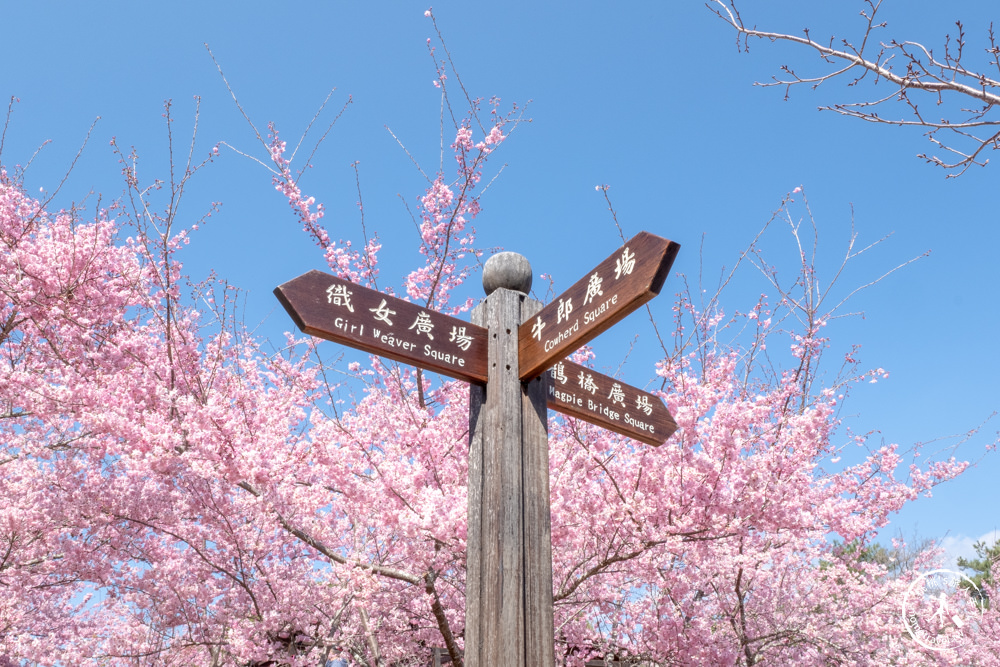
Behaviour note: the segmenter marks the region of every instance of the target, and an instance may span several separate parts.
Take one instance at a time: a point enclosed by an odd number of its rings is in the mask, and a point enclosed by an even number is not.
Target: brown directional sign
[[[662,401],[656,396],[565,359],[549,369],[550,375],[548,386],[548,407],[564,414],[584,420],[648,444],[659,446],[677,429],[677,424]]]
[[[519,349],[520,379],[529,380],[598,335],[654,297],[662,286],[680,246],[676,243],[646,232],[640,232],[559,297],[519,327]]]
[[[355,284],[317,270],[313,270],[277,287],[274,293],[303,333],[326,339],[472,383],[485,383],[487,379],[487,329]]]

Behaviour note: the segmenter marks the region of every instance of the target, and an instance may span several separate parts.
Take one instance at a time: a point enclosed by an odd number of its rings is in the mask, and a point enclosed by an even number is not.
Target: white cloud
[[[976,537],[970,537],[963,535],[947,536],[938,542],[938,546],[943,550],[942,561],[942,567],[953,570],[958,570],[957,559],[961,557],[971,560],[977,556],[973,545],[979,540],[991,546],[1000,538],[1000,530],[995,529]]]

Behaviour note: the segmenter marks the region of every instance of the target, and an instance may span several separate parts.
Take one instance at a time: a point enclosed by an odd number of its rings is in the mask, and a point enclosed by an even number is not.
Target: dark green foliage
[[[994,582],[992,570],[993,565],[1000,561],[1000,538],[991,547],[981,541],[974,543],[974,548],[978,557],[973,559],[958,558],[957,562],[958,566],[971,572],[967,574],[971,582],[963,579],[959,585],[970,593],[978,606],[988,609],[990,600],[988,588],[992,587]]]

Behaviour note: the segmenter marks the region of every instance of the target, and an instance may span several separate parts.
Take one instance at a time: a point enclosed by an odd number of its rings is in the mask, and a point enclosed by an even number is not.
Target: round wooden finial
[[[501,252],[494,255],[487,260],[483,270],[483,286],[487,296],[499,288],[505,288],[527,294],[531,288],[532,280],[532,273],[530,264],[524,256],[513,252]]]

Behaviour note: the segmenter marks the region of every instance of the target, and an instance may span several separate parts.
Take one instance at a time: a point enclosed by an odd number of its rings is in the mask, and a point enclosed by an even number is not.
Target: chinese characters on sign
[[[519,328],[520,379],[529,380],[595,337],[655,296],[662,286],[679,248],[678,244],[646,232],[640,232],[588,274]]]
[[[658,294],[679,248],[678,244],[643,231],[613,253],[567,291],[518,328],[519,377],[523,382],[549,369],[548,406],[556,411],[594,423],[647,443],[659,446],[677,427],[660,398],[564,359],[569,354]],[[375,291],[319,271],[310,271],[274,289],[277,297],[303,332],[472,383],[483,384],[488,381],[487,329]]]
[[[677,425],[664,404],[658,397],[565,359],[549,368],[548,407],[561,413],[593,423],[654,446],[662,445],[676,429]]]
[[[319,271],[311,271],[276,288],[275,293],[298,326],[306,333],[466,381],[480,383],[486,382],[486,330],[475,325],[363,287]]]

